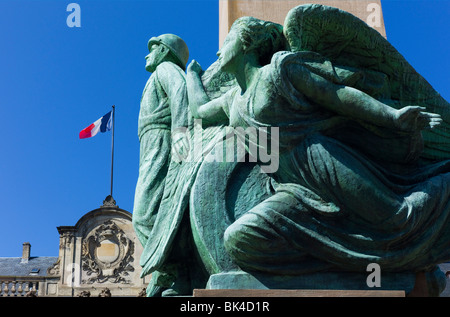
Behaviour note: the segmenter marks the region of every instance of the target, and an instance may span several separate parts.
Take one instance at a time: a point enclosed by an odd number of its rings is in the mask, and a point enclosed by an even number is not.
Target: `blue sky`
[[[196,59],[205,69],[215,61],[218,48],[218,0],[140,0],[89,0],[85,1],[57,0],[0,0],[0,128],[2,132],[0,139],[0,257],[21,256],[22,243],[28,241],[32,244],[31,256],[57,256],[59,243],[58,226],[73,225],[86,213],[99,207],[110,191],[111,147],[111,133],[100,134],[90,139],[78,140],[78,132],[116,106],[116,118],[114,168],[114,197],[120,208],[132,212],[135,186],[138,175],[139,142],[137,136],[137,121],[142,90],[149,75],[144,69],[148,38],[164,33],[173,33],[182,37],[189,46],[190,59]],[[449,30],[450,0],[382,0],[383,14],[388,39],[406,58],[446,99],[450,100],[450,34]],[[79,3],[81,10],[81,28],[68,28],[66,6],[72,2]]]

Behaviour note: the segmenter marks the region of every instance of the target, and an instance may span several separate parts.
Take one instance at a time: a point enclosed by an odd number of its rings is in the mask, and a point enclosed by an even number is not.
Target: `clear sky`
[[[148,38],[164,33],[174,33],[183,38],[189,47],[190,59],[196,59],[205,69],[215,61],[218,48],[218,0],[140,0],[72,0],[0,0],[0,173],[0,257],[21,256],[22,243],[28,241],[32,244],[31,256],[58,256],[59,236],[56,227],[73,225],[86,213],[99,207],[110,191],[111,147],[111,132],[101,134],[89,139],[77,139],[80,131],[116,106],[116,119],[114,165],[114,197],[119,207],[132,212],[135,186],[138,174],[139,142],[137,136],[137,122],[142,91],[150,74],[144,69]],[[405,57],[446,99],[450,101],[450,0],[382,0],[383,15],[388,39]],[[65,10],[70,2],[77,2],[81,9],[81,27],[69,28],[65,22],[69,13]]]

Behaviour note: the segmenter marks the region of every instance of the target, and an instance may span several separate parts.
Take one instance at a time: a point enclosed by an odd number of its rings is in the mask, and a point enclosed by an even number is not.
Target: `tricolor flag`
[[[89,138],[95,136],[98,132],[102,132],[103,133],[107,131],[110,131],[112,127],[112,111],[110,111],[102,117],[84,129],[79,133],[79,137],[80,139]]]

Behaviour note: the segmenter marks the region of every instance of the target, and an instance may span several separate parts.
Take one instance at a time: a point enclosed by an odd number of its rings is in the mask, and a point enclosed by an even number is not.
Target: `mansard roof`
[[[30,257],[27,261],[23,261],[22,257],[0,257],[0,276],[10,276],[19,277],[28,276],[26,277],[35,276],[48,276],[47,269],[53,265],[57,261],[58,257]]]

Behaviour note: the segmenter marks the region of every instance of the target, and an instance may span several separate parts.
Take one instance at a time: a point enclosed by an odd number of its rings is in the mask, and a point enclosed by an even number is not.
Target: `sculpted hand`
[[[412,132],[421,130],[426,129],[431,129],[438,125],[442,122],[441,116],[439,114],[424,112],[426,109],[425,107],[415,106],[408,106],[401,109],[397,110],[394,118],[395,126],[399,129],[406,132]]]
[[[198,74],[200,74],[202,71],[202,69],[200,65],[196,60],[192,60],[190,64],[189,64],[187,68],[187,72],[194,72]]]

